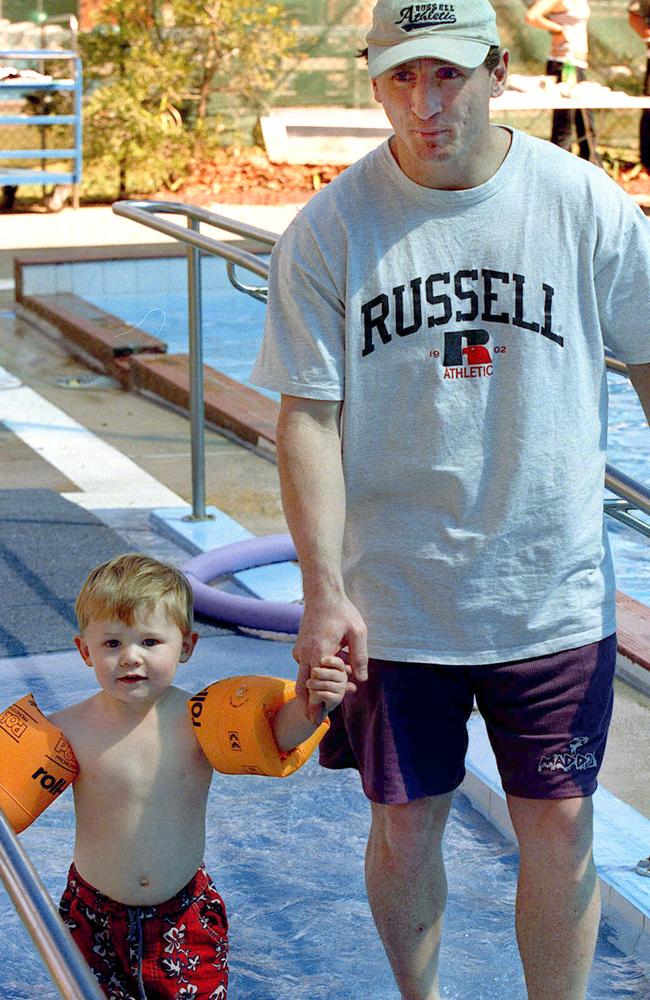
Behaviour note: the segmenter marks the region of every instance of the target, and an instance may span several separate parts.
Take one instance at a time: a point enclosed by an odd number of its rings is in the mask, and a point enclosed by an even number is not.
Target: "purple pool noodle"
[[[303,605],[286,602],[270,601],[234,595],[207,585],[214,579],[254,567],[295,560],[296,552],[291,537],[286,534],[250,538],[229,544],[200,555],[189,561],[183,568],[193,590],[195,612],[222,622],[263,630],[291,633],[297,633],[303,613]]]

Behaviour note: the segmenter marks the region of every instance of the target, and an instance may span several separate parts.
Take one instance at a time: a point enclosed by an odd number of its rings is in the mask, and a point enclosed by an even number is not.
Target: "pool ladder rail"
[[[271,248],[277,241],[278,235],[186,203],[137,200],[117,201],[113,206],[114,213],[175,239],[186,246],[188,258],[188,290],[192,487],[192,520],[207,519],[205,504],[205,477],[203,365],[200,257],[202,252],[226,259],[229,280],[236,289],[265,303],[269,292],[266,285],[246,285],[237,278],[236,267],[240,267],[267,281],[269,268],[256,254],[202,234],[200,228],[201,222],[227,233],[253,240]],[[604,500],[605,513],[650,538],[650,524],[638,514],[650,515],[650,489],[612,466],[606,465],[605,487],[618,498]],[[627,376],[626,366],[606,350],[605,361],[608,370]],[[177,215],[186,218],[187,228],[158,216]]]
[[[0,809],[0,876],[10,898],[32,938],[53,981],[65,1000],[105,1000],[105,996],[64,924],[58,912],[27,855],[4,815]]]

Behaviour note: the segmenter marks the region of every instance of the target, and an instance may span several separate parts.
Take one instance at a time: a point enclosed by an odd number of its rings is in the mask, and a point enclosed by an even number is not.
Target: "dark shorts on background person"
[[[224,904],[204,866],[200,867],[193,879],[171,899],[153,906],[128,906],[103,895],[81,877],[73,864],[69,870],[68,882],[60,903],[61,916],[104,992],[110,1000],[172,1000],[182,996],[192,1000],[226,1000],[228,980],[228,927]]]
[[[595,643],[541,657],[489,665],[471,666],[401,663],[370,659],[368,681],[359,685],[356,694],[349,694],[330,716],[331,726],[320,747],[320,764],[335,769],[350,767],[359,769],[365,794],[374,802],[398,805],[424,796],[448,793],[460,785],[465,775],[464,762],[468,744],[467,724],[475,699],[484,720],[506,793],[539,800],[593,795],[606,744],[613,703],[613,681],[616,658],[616,635]]]

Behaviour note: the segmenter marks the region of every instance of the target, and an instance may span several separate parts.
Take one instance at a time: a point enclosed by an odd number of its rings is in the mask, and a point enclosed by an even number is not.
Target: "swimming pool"
[[[170,354],[188,353],[187,331],[188,327],[186,258],[165,258],[153,260],[132,260],[86,262],[71,265],[73,290],[84,298],[127,323],[165,341]],[[205,256],[201,262],[204,355],[205,363],[246,385],[252,385],[248,380],[260,342],[265,310],[264,304],[236,290],[229,281],[224,260]],[[239,271],[240,278],[246,283],[260,283],[255,276]],[[277,393],[267,392],[271,398],[278,398]]]
[[[363,856],[370,812],[355,772],[326,772],[312,760],[290,780],[216,776],[209,798],[206,861],[230,911],[232,1000],[399,1000],[367,907],[363,877]],[[460,1000],[525,1000],[525,992],[512,925],[517,861],[513,846],[473,809],[464,795],[457,795],[444,845],[450,888],[441,970],[444,998]],[[178,683],[191,691],[225,675],[263,668],[271,674],[289,677],[295,673],[288,644],[235,636],[202,638],[191,661],[179,667]],[[33,690],[45,712],[86,697],[95,690],[93,678],[74,651],[0,661],[5,702]],[[58,997],[6,895],[0,889],[0,918],[2,925],[0,996],[5,1000],[53,1000]],[[52,897],[59,900],[73,848],[72,796],[68,791],[20,837]],[[611,928],[603,920],[588,1000],[650,1000],[650,969],[619,951]]]
[[[185,258],[86,262],[69,265],[69,288],[101,308],[165,341],[171,354],[187,353],[187,302]],[[235,290],[229,281],[224,260],[208,257],[202,260],[203,320],[205,362],[246,385],[260,344],[265,308],[263,304]],[[644,483],[650,483],[650,451],[647,425],[636,394],[628,379],[609,373],[610,399],[608,460],[615,467]],[[650,606],[650,545],[647,540],[611,518],[607,518],[608,532],[614,555],[619,589]],[[265,392],[271,398],[278,398],[273,392]],[[243,278],[253,284],[257,278]]]

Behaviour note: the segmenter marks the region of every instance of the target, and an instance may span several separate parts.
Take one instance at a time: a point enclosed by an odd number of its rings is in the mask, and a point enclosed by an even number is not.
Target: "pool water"
[[[356,772],[322,770],[313,758],[300,772],[286,780],[215,775],[208,802],[206,864],[224,898],[229,914],[231,942],[231,991],[235,1000],[399,1000],[368,906],[364,886],[363,859],[370,812]],[[450,891],[441,964],[442,996],[454,1000],[525,1000],[525,989],[512,925],[518,861],[512,844],[500,836],[462,794],[457,794],[446,836],[445,853]],[[178,669],[177,684],[192,692],[225,675],[263,669],[277,676],[294,676],[289,644],[238,636],[202,638],[191,661]],[[1,661],[5,704],[32,689],[44,712],[88,697],[97,686],[75,651]],[[0,997],[4,1000],[53,1000],[58,996],[8,898],[0,887],[0,919],[2,928]],[[71,791],[66,791],[20,838],[54,901],[60,899],[73,849],[73,811]],[[602,922],[588,1000],[650,1000],[650,969],[620,952],[612,929]]]
[[[188,353],[186,267],[184,257],[153,261],[96,263],[97,281],[87,279],[76,292],[103,309],[116,315],[126,322],[157,336],[167,343],[170,354]],[[234,289],[227,276],[225,262],[215,258],[203,258],[202,263],[202,286],[204,353],[206,364],[247,385],[262,335],[265,307],[262,303]],[[629,380],[609,372],[610,401],[608,463],[646,484],[650,484],[650,436],[641,406]],[[609,517],[607,524],[615,562],[619,590],[650,606],[650,541]],[[244,283],[256,283],[258,279],[243,272],[240,276]],[[124,280],[125,265],[132,266],[131,282]],[[95,265],[82,264],[84,276]],[[278,395],[255,388],[273,398]],[[111,268],[115,269],[115,281],[110,278]]]
[[[88,281],[77,293],[99,307],[117,316],[125,322],[156,336],[167,343],[169,354],[188,353],[188,319],[186,262],[184,258],[169,258],[164,260],[128,262],[98,262],[96,266],[98,281]],[[248,377],[253,366],[259,345],[264,321],[265,304],[236,290],[229,281],[224,260],[206,256],[201,262],[203,325],[203,346],[205,363],[223,372],[236,381],[249,385]],[[133,267],[134,280],[131,286],[121,280],[110,281],[110,270],[121,276],[129,262]],[[238,270],[238,276],[244,284],[259,284],[261,280],[245,271]],[[278,399],[277,394],[268,391],[268,396]],[[85,271],[94,265],[84,264]],[[260,260],[268,261],[267,255]]]

